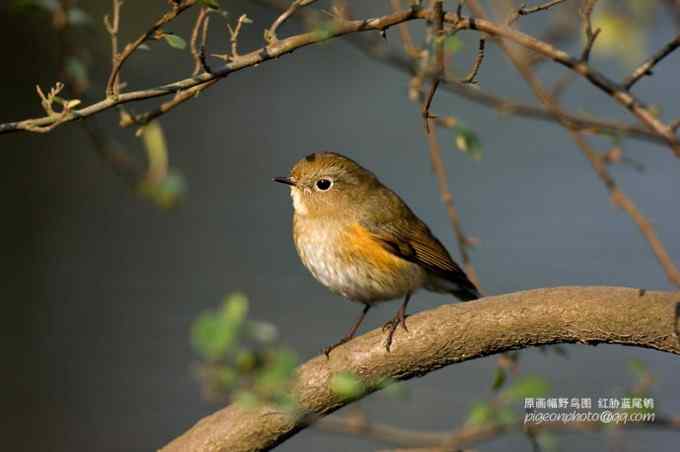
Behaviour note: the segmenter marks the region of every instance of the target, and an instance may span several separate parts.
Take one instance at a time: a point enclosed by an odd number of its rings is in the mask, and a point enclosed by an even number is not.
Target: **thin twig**
[[[588,63],[592,49],[596,39],[601,31],[601,27],[593,31],[592,24],[592,12],[598,0],[586,0],[582,8],[579,12],[582,20],[584,32],[586,37],[586,43],[582,51],[580,59],[581,62]]]
[[[455,206],[453,196],[449,188],[448,177],[442,157],[441,148],[437,139],[437,126],[436,117],[430,113],[430,108],[440,80],[444,73],[444,58],[443,43],[441,38],[443,31],[443,1],[438,0],[433,4],[432,27],[432,33],[435,49],[435,56],[432,85],[422,108],[422,113],[425,123],[425,129],[430,151],[430,157],[442,201],[446,207],[462,258],[464,270],[473,283],[479,287],[479,281],[468,252],[470,241],[463,232],[459,212]],[[482,48],[481,52],[483,56],[483,44],[480,44]]]
[[[120,12],[123,2],[122,0],[112,0],[112,12],[111,16],[106,15],[104,18],[105,27],[110,35],[111,39],[112,63],[112,72],[115,67],[118,56],[118,38],[120,19]],[[110,93],[112,93],[117,91],[119,84],[119,74],[116,74],[110,82],[113,88]]]
[[[123,65],[132,54],[144,43],[155,35],[161,28],[174,20],[180,14],[196,4],[197,0],[182,0],[173,4],[173,8],[156,21],[152,26],[135,41],[126,45],[122,51],[115,54],[111,73],[108,80],[106,89],[107,97],[117,97],[119,94],[119,87],[118,85],[119,75]]]
[[[476,79],[477,76],[485,55],[485,40],[483,37],[479,42],[478,52],[475,61],[471,70],[469,74],[461,80],[461,83],[466,84],[476,84],[478,83]]]
[[[207,38],[207,34],[209,23],[209,8],[203,6],[199,11],[193,27],[190,41],[191,51],[194,61],[193,77],[197,75],[202,71],[211,72],[205,59],[205,49]]]
[[[564,2],[566,0],[553,0],[547,2],[543,4],[532,7],[528,7],[525,3],[518,9],[514,12],[512,16],[507,20],[507,25],[512,25],[519,17],[524,16],[538,12],[547,10],[559,4]]]
[[[402,11],[373,19],[338,21],[329,34],[322,35],[312,32],[296,35],[242,56],[238,61],[231,62],[210,74],[204,74],[159,87],[127,93],[122,93],[115,97],[108,98],[74,112],[74,116],[63,122],[81,119],[122,104],[165,95],[184,90],[211,80],[224,77],[233,72],[274,59],[303,47],[350,34],[368,30],[382,31],[394,25],[416,19],[425,19],[431,17],[431,10],[424,9]],[[454,25],[454,29],[467,29],[476,30],[496,39],[506,39],[549,58],[573,71],[607,94],[632,113],[655,134],[664,140],[680,158],[680,142],[670,127],[654,115],[640,100],[611,80],[588,65],[547,43],[505,26],[480,18],[459,18],[453,13],[446,13],[445,21]],[[0,133],[29,130],[34,127],[49,126],[55,122],[50,116],[22,121],[0,124]]]
[[[296,12],[298,8],[310,5],[314,3],[319,0],[294,0],[290,5],[283,13],[278,16],[269,28],[270,29],[265,30],[265,41],[269,44],[278,41],[278,36],[277,38],[276,32],[281,25],[290,17]]]
[[[628,90],[643,77],[648,75],[652,75],[652,68],[667,56],[680,46],[680,34],[675,37],[675,38],[654,54],[644,63],[633,71],[631,75],[626,78],[623,83],[624,88]]]
[[[581,151],[589,161],[594,171],[608,190],[613,203],[624,210],[638,226],[643,236],[647,240],[650,247],[667,276],[668,280],[675,285],[680,286],[680,272],[668,254],[664,246],[657,236],[653,226],[649,221],[637,208],[633,202],[622,192],[609,172],[606,164],[601,156],[591,148],[581,133],[572,127],[565,119],[562,123],[569,133]],[[556,99],[552,97],[530,67],[522,62],[521,58],[518,58],[513,49],[500,39],[499,43],[502,49],[529,85],[537,98],[548,108],[561,117],[561,107]],[[484,13],[480,6],[476,14],[484,18]],[[590,5],[594,4],[594,0],[589,0]],[[476,4],[476,0],[470,0],[470,2]]]

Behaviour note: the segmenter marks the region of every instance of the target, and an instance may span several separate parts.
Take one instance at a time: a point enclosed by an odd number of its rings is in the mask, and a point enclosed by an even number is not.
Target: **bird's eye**
[[[315,184],[317,190],[321,191],[325,191],[329,190],[332,186],[333,184],[332,180],[326,178],[322,178],[318,180],[317,180]]]

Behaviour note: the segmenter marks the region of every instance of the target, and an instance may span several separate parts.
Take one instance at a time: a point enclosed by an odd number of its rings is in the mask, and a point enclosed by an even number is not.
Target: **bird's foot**
[[[336,342],[336,343],[324,348],[323,352],[328,360],[329,358],[330,352],[336,348],[337,347],[351,340],[351,337],[345,337],[340,340],[340,341]]]
[[[406,325],[406,321],[407,315],[399,315],[399,314],[392,319],[384,324],[382,328],[383,332],[387,331],[385,342],[385,348],[389,353],[393,338],[396,328],[401,325],[404,330],[408,332],[408,329]]]

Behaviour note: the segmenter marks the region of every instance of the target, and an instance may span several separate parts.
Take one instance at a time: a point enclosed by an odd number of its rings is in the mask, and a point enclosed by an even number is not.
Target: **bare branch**
[[[265,30],[265,41],[269,44],[278,41],[278,36],[277,38],[276,32],[281,25],[291,16],[296,12],[298,8],[310,5],[314,3],[319,0],[294,0],[290,5],[282,14],[278,16],[272,24],[269,29]]]
[[[532,7],[528,7],[525,3],[518,9],[514,12],[512,16],[507,20],[507,25],[511,25],[522,16],[524,16],[538,12],[545,11],[559,4],[564,2],[566,0],[553,0],[547,2],[543,4]]]
[[[212,72],[209,68],[205,59],[205,49],[209,24],[209,8],[203,6],[199,11],[195,22],[192,31],[190,44],[192,56],[194,60],[194,70],[192,75],[194,76],[198,75],[201,71],[208,72]]]
[[[586,36],[586,42],[579,61],[587,63],[589,60],[592,49],[596,39],[601,31],[600,28],[593,30],[592,25],[592,12],[598,0],[586,0],[582,8],[579,12],[582,20],[584,32]]]
[[[122,0],[112,0],[112,16],[104,16],[104,21],[105,27],[110,35],[111,39],[112,59],[112,71],[115,66],[115,63],[118,57],[118,38],[120,19],[120,12],[123,2]],[[119,76],[117,73],[110,84],[115,87],[119,87]]]
[[[485,55],[485,40],[483,37],[479,42],[478,52],[475,61],[471,70],[469,74],[461,80],[461,83],[466,84],[477,84],[476,78],[477,76]]]
[[[645,216],[641,214],[633,202],[619,188],[609,173],[603,158],[592,149],[579,131],[571,127],[568,121],[563,120],[562,123],[582,152],[588,159],[593,169],[609,191],[613,203],[623,209],[638,226],[671,283],[680,286],[680,272],[668,254],[664,246],[658,238],[652,225]],[[552,97],[544,87],[531,68],[522,61],[504,41],[500,40],[500,46],[529,85],[537,98],[549,109],[558,115],[562,116],[561,108],[557,100]],[[478,7],[478,14],[484,18],[484,12]],[[596,0],[587,2],[592,5]],[[469,0],[475,4],[475,0]]]
[[[624,80],[623,85],[625,89],[630,90],[635,83],[645,76],[652,75],[652,68],[667,56],[680,46],[680,33],[671,41],[653,55],[644,63],[633,71],[631,75]]]

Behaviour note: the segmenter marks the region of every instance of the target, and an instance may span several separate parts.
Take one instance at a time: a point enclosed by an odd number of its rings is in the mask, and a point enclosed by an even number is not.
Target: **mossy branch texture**
[[[389,377],[399,380],[422,376],[449,365],[511,350],[541,345],[563,343],[580,343],[594,345],[605,343],[650,348],[680,356],[679,318],[680,292],[661,292],[619,287],[563,287],[531,290],[489,297],[472,302],[446,305],[410,316],[408,320],[408,332],[401,330],[395,337],[391,352],[386,352],[383,344],[384,336],[380,329],[374,330],[334,350],[328,361],[323,355],[313,358],[298,369],[292,392],[299,403],[311,416],[294,416],[271,406],[246,409],[233,404],[205,418],[163,448],[162,452],[189,451],[233,452],[271,449],[307,426],[311,419],[329,414],[352,401],[340,399],[329,387],[330,378],[341,372],[350,372],[358,376],[368,389],[366,395],[379,389],[381,381]]]

